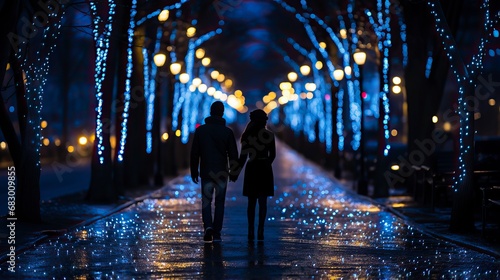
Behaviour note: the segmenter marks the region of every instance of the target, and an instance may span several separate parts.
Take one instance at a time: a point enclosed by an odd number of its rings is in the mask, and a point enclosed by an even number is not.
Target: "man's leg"
[[[227,180],[223,181],[217,181],[215,188],[215,209],[213,227],[215,232],[214,235],[214,240],[216,236],[220,238],[220,233],[222,229],[224,214],[225,203],[225,199],[227,187]]]
[[[211,204],[212,204],[213,195],[215,184],[212,180],[207,180],[203,179],[201,180],[202,194],[202,217],[204,229],[205,232],[207,228],[213,228]]]

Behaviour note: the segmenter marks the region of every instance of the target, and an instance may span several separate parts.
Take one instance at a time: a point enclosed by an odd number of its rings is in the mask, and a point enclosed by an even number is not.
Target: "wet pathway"
[[[233,279],[292,278],[401,279],[500,279],[500,262],[489,256],[436,239],[408,225],[401,219],[346,189],[327,174],[280,143],[278,147],[278,157],[274,165],[277,189],[274,197],[269,199],[265,241],[261,243],[247,243],[246,198],[241,196],[242,178],[235,183],[230,183],[227,195],[225,222],[221,245],[205,245],[202,240],[199,187],[191,183],[189,176],[178,178],[151,198],[118,213],[38,246],[20,255],[17,261],[15,276],[20,278],[59,279],[117,279],[188,278]],[[0,273],[0,278],[14,275],[6,271],[8,266],[3,263]]]

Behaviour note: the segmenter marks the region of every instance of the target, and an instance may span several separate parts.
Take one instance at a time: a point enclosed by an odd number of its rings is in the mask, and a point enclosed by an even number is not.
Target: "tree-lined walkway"
[[[275,172],[276,196],[269,200],[268,215],[264,243],[247,243],[246,198],[241,196],[242,177],[235,183],[230,183],[227,195],[225,222],[221,244],[203,244],[199,186],[191,184],[189,176],[179,177],[148,199],[123,211],[38,246],[19,256],[16,265],[16,276],[24,278],[117,278],[136,279],[170,277],[197,278],[275,278],[325,276],[351,278],[421,278],[498,279],[500,275],[500,263],[490,256],[462,248],[434,238],[408,225],[401,219],[348,190],[322,170],[282,144],[278,143],[278,156],[274,164]],[[0,274],[2,278],[11,275],[7,270],[8,264],[2,264]]]

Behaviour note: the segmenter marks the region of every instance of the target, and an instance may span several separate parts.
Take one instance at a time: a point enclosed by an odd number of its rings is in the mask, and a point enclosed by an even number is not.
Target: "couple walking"
[[[226,126],[226,122],[223,117],[224,111],[223,102],[217,101],[211,105],[210,116],[205,119],[205,124],[198,127],[195,132],[191,150],[190,166],[192,181],[197,185],[200,176],[201,180],[202,204],[202,215],[204,230],[204,242],[221,242],[221,233],[223,222],[225,198],[228,180],[235,182],[246,162],[243,186],[243,195],[248,197],[247,213],[248,225],[248,239],[252,242],[255,238],[255,213],[257,201],[259,206],[257,240],[264,240],[264,225],[267,209],[267,196],[274,196],[274,184],[273,173],[271,165],[276,156],[275,141],[273,133],[266,129],[267,115],[263,110],[258,109],[250,112],[250,121],[247,125],[241,137],[241,152],[239,157],[234,132]],[[214,216],[212,218],[212,203],[213,199],[215,206]]]

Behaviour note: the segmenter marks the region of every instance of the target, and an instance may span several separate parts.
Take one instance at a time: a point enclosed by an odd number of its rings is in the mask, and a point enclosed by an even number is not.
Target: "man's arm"
[[[198,182],[198,178],[199,174],[198,169],[200,157],[199,137],[198,130],[195,130],[194,136],[191,149],[190,158],[190,166],[191,176],[193,183],[197,184]]]

